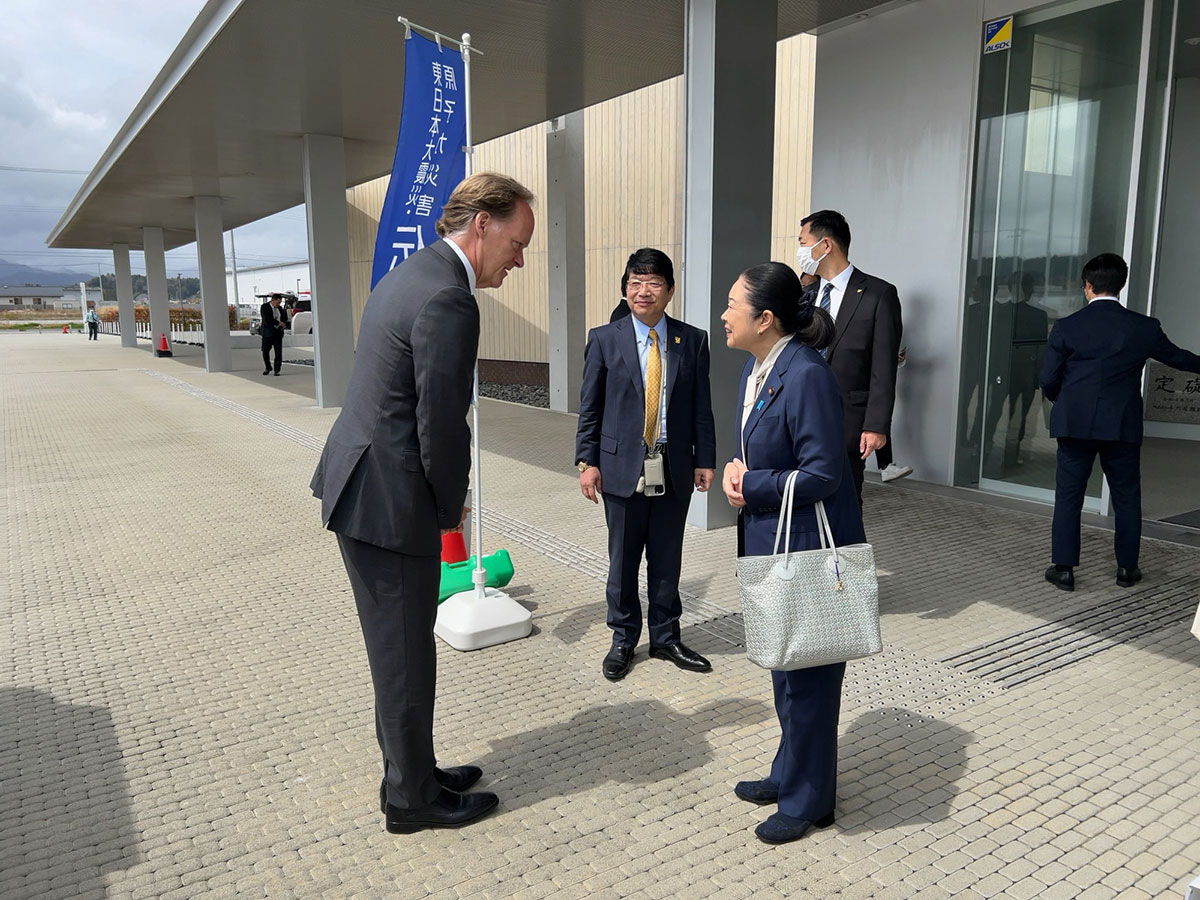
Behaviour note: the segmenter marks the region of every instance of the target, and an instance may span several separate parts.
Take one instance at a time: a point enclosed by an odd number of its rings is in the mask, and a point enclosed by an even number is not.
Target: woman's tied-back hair
[[[798,277],[792,268],[779,262],[767,262],[745,270],[741,276],[745,283],[747,300],[757,317],[769,309],[785,335],[794,335],[801,343],[818,350],[825,349],[832,341],[836,330],[830,314],[813,304],[811,297],[805,297]]]
[[[511,177],[492,172],[481,172],[472,175],[460,182],[450,195],[435,226],[437,234],[441,237],[460,234],[466,230],[477,213],[484,212],[499,220],[506,220],[512,216],[519,200],[532,205],[534,197],[533,193]]]

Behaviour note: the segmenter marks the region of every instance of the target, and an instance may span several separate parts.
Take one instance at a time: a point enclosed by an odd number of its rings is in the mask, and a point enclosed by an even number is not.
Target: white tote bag
[[[872,546],[865,543],[836,547],[823,502],[814,504],[822,549],[803,551],[789,551],[796,471],[787,477],[772,556],[740,557],[737,567],[748,658],[757,665],[772,670],[793,670],[849,660],[879,653],[882,647],[878,607],[878,586]],[[778,553],[783,538],[784,553]]]

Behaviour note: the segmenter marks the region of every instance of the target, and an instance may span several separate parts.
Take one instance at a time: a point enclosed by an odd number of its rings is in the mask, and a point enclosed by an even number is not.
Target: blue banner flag
[[[462,54],[410,32],[405,41],[405,74],[400,126],[392,171],[375,242],[371,283],[372,289],[389,270],[438,238],[434,226],[450,193],[465,175],[465,89]]]

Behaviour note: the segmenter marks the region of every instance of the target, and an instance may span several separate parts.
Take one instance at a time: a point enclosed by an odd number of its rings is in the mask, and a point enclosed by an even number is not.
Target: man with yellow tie
[[[582,495],[596,504],[602,495],[609,534],[610,569],[606,589],[607,623],[613,634],[613,643],[601,666],[604,677],[618,681],[630,670],[643,625],[637,580],[644,550],[647,562],[650,656],[665,659],[688,671],[709,671],[710,662],[681,643],[679,621],[682,610],[678,589],[684,528],[692,490],[707,491],[714,478],[716,448],[709,380],[709,351],[706,333],[664,314],[674,292],[673,264],[661,250],[643,248],[630,255],[620,285],[632,314],[591,330],[586,345],[577,436],[576,462]]]

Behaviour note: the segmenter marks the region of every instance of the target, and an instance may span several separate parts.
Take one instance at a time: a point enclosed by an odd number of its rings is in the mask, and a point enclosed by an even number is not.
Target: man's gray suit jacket
[[[440,554],[440,530],[458,526],[467,491],[470,466],[470,431],[465,419],[470,403],[480,330],[479,312],[464,265],[443,239],[419,251],[381,279],[369,297],[362,316],[352,372],[343,409],[331,430],[310,486],[321,502],[323,524],[335,533],[414,557]]]

